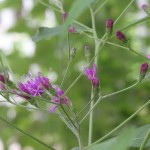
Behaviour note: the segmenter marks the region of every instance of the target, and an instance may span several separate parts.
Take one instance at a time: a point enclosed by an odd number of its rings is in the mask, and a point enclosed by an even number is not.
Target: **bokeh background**
[[[54,11],[48,7],[43,5],[37,0],[0,0],[0,48],[6,57],[13,72],[18,80],[22,80],[22,76],[30,71],[34,74],[40,72],[49,77],[54,83],[59,85],[61,82],[67,66],[68,60],[67,42],[66,40],[60,45],[58,44],[60,39],[59,36],[37,42],[32,41],[32,38],[36,33],[39,27],[54,27],[63,23],[62,14]],[[68,150],[77,145],[77,141],[69,130],[57,116],[53,114],[30,110],[0,102],[0,114],[17,126],[48,144],[53,146],[58,150]],[[121,48],[107,44],[102,50],[99,56],[99,65],[98,72],[100,79],[101,90],[103,95],[111,93],[133,84],[138,78],[140,65],[145,62],[149,61],[133,53]],[[96,108],[94,114],[94,141],[98,139],[107,133],[133,113],[150,98],[149,91],[150,84],[148,79],[143,83],[128,91],[121,94],[110,97],[101,102]],[[28,137],[20,133],[6,124],[0,121],[0,150],[47,150],[44,147]],[[70,45],[77,48],[77,53],[72,63],[63,86],[64,90],[68,88],[70,84],[74,81],[86,64],[86,60],[84,52],[85,45],[89,45],[93,54],[94,52],[94,40],[82,34],[70,34]],[[145,56],[150,54],[150,22],[145,22],[127,29],[125,32],[134,50]],[[116,19],[126,7],[131,0],[119,1],[121,0],[111,0],[96,14],[96,27],[99,39],[105,32],[105,23],[108,18]],[[90,99],[91,86],[85,75],[83,75],[76,84],[72,87],[68,93],[68,97],[71,99],[76,111],[80,111]],[[135,0],[133,4],[132,4],[114,27],[114,31],[121,29],[129,24],[146,16],[146,13],[141,9],[141,5],[145,3],[149,4],[149,1],[141,0]],[[141,126],[150,123],[149,110],[149,106],[142,111],[131,121],[127,125]],[[77,19],[80,21],[90,27],[91,27],[91,20],[89,10],[87,10]],[[86,119],[82,125],[81,129],[84,142],[86,144],[88,133],[88,119]],[[62,4],[65,11],[69,11],[74,1],[67,0],[63,0]],[[114,37],[109,41],[119,44],[121,43]],[[95,8],[105,1],[102,1],[97,1]],[[50,5],[51,0],[42,0]],[[85,115],[88,108],[80,117],[80,119]]]

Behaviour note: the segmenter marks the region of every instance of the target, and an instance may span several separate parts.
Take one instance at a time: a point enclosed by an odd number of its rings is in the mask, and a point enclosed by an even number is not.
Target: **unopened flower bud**
[[[68,13],[66,12],[64,12],[62,16],[64,22],[65,22],[68,16]]]
[[[106,33],[110,36],[111,35],[113,31],[113,27],[114,21],[113,19],[108,19],[106,22]]]
[[[140,70],[139,81],[140,82],[144,79],[146,74],[148,70],[148,63],[143,63],[141,66]]]
[[[117,31],[116,34],[117,37],[121,42],[126,43],[127,43],[127,41],[126,37],[124,33],[120,31]]]
[[[144,4],[140,7],[149,15],[150,12],[149,7],[147,4]]]
[[[70,26],[69,31],[69,33],[76,33],[76,30],[74,26]]]
[[[85,56],[88,62],[90,61],[91,52],[90,49],[91,49],[90,46],[87,45],[84,47],[85,51]]]
[[[75,56],[77,48],[73,47],[70,52],[70,60],[72,60]]]

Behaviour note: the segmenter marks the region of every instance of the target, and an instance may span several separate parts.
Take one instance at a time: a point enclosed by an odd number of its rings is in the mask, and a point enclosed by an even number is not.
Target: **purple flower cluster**
[[[13,92],[19,96],[26,99],[31,99],[31,97],[40,96],[42,96],[45,92],[45,90],[48,90],[53,97],[53,98],[52,102],[56,104],[50,109],[50,112],[54,112],[60,103],[62,104],[69,105],[70,105],[70,101],[67,96],[62,96],[64,95],[64,91],[59,88],[58,86],[54,85],[52,85],[50,81],[47,77],[43,76],[39,76],[38,74],[38,76],[29,80],[28,79],[26,83],[24,83],[20,82],[18,86],[19,88],[19,90],[14,90]],[[51,89],[53,89],[56,93],[56,95],[51,93]]]
[[[30,99],[30,95],[31,96],[35,97],[36,96],[40,96],[44,93],[44,89],[50,90],[49,89],[51,88],[51,84],[48,78],[43,76],[38,76],[34,78],[33,78],[30,80],[29,80],[25,83],[20,82],[19,85],[19,87],[20,91],[14,90],[14,93],[24,98],[29,99]],[[27,96],[28,94],[29,96]]]
[[[97,74],[97,68],[96,64],[93,64],[93,69],[89,67],[91,66],[89,66],[85,71],[86,75],[87,75],[89,80],[91,80],[93,87],[98,87],[100,82]]]

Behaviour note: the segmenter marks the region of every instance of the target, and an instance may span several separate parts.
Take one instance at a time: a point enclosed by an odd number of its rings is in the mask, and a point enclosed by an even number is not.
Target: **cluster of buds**
[[[143,11],[144,10],[147,14],[148,15],[150,15],[150,9],[148,5],[147,4],[143,4],[141,7]]]

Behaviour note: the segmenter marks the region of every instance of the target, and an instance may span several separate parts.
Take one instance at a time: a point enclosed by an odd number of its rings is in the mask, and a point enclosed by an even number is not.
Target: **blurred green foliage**
[[[77,141],[69,130],[57,116],[52,114],[38,111],[33,111],[18,107],[0,105],[0,114],[19,127],[40,139],[44,142],[55,147],[59,150],[71,149],[73,146],[77,146]],[[98,72],[100,79],[101,90],[103,95],[122,89],[136,82],[139,72],[140,65],[146,61],[148,61],[131,52],[118,47],[107,44],[100,53],[99,58],[99,65]],[[94,112],[94,141],[98,139],[107,133],[133,113],[150,98],[149,93],[149,79],[131,90],[108,98],[101,102],[96,108]],[[59,44],[59,35],[50,39],[42,40],[36,43],[36,51],[33,57],[22,56],[18,46],[15,46],[13,52],[7,56],[8,61],[14,73],[17,77],[21,77],[22,75],[27,73],[31,64],[37,64],[40,66],[42,73],[46,75],[48,72],[50,67],[57,73],[58,77],[55,84],[60,84],[68,62],[67,37],[63,43],[64,44]],[[21,34],[25,34],[31,38],[34,36],[40,26],[50,27],[43,23],[45,19],[50,20],[52,17],[46,18],[46,11],[51,9],[43,5],[38,0],[33,0],[34,6],[32,10],[26,15],[24,15],[23,5],[23,1],[19,0],[4,0],[0,5],[0,13],[5,9],[11,9],[15,10],[17,20],[14,26],[6,32],[10,34],[16,33]],[[72,63],[63,86],[64,91],[72,83],[80,73],[80,67],[87,62],[84,53],[84,46],[88,44],[91,48],[92,54],[94,54],[94,43],[93,39],[82,34],[70,34],[70,47],[77,47],[77,53],[75,58]],[[100,39],[105,32],[105,23],[108,18],[116,19],[128,4],[130,0],[123,1],[117,0],[110,1],[96,14],[96,25],[98,36]],[[29,146],[36,150],[46,150],[46,148],[8,126],[0,121],[1,132],[0,137],[5,145],[5,150],[7,150],[9,145],[15,141],[21,144],[22,147]],[[83,107],[90,99],[90,92],[91,90],[90,83],[87,78],[83,75],[68,93],[68,97],[71,99],[76,111],[80,111]],[[150,46],[149,37],[150,35],[140,36],[140,27],[144,27],[149,33],[150,23],[146,22],[127,29],[125,32],[135,50],[140,53],[146,56]],[[137,20],[141,16],[137,15],[142,12],[135,1],[131,6],[116,24],[113,31],[115,31]],[[148,106],[131,121],[130,121],[129,125],[139,126],[150,123],[150,118],[149,116],[150,110]],[[78,20],[91,28],[91,17],[88,9],[86,9],[84,13],[82,13]],[[88,128],[88,120],[87,118],[81,127],[82,137],[85,144],[87,144]],[[69,11],[74,1],[64,0],[63,5],[65,11]],[[60,25],[63,23],[62,18],[62,13],[54,12],[57,24]],[[120,44],[116,37],[112,37],[109,41]],[[97,8],[104,1],[95,1],[97,2],[94,7]],[[79,118],[80,120],[89,108],[87,108]],[[11,112],[15,113],[17,115],[11,118]]]

